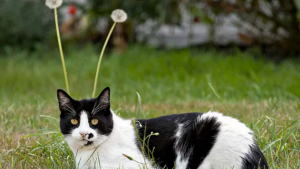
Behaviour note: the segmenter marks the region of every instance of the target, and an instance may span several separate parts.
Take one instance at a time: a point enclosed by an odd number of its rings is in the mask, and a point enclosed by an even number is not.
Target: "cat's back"
[[[227,168],[247,169],[268,168],[268,165],[264,156],[258,146],[255,140],[253,132],[243,123],[234,118],[228,116],[224,116],[223,114],[215,112],[207,112],[197,119],[198,128],[201,128],[202,124],[211,119],[215,119],[216,124],[218,124],[218,132],[216,136],[214,144],[198,169]]]
[[[267,163],[263,155],[256,144],[252,131],[247,126],[236,119],[231,117],[225,116],[219,113],[213,112],[209,112],[207,113],[191,113],[171,115],[161,117],[147,120],[142,120],[140,121],[143,126],[139,130],[140,136],[148,135],[152,132],[159,132],[159,137],[152,136],[149,143],[149,147],[155,150],[153,154],[156,162],[160,167],[173,168],[175,163],[177,169],[183,169],[187,168],[194,169],[232,168],[241,169],[256,168],[259,166],[263,168],[267,168]]]

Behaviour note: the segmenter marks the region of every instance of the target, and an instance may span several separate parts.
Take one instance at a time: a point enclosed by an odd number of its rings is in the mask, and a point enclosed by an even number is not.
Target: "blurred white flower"
[[[63,0],[46,0],[46,6],[47,6],[51,9],[57,8],[61,6],[63,2]]]
[[[112,18],[114,22],[122,22],[126,21],[127,17],[127,15],[124,10],[118,9],[117,9],[113,11],[111,15],[111,19]]]

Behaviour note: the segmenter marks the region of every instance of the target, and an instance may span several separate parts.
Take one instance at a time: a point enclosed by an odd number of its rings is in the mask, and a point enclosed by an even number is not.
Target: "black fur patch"
[[[85,146],[88,146],[92,144],[94,142],[92,141],[88,141],[86,145],[85,143]]]
[[[246,155],[247,156],[243,158],[243,169],[269,169],[268,164],[263,154],[257,145],[258,144],[254,144],[256,145],[250,146],[250,153]]]
[[[183,155],[183,159],[189,158],[188,164],[187,168],[192,169],[196,168],[202,163],[203,159],[207,156],[215,141],[215,139],[219,131],[220,124],[216,122],[214,118],[196,123],[196,119],[203,114],[197,113],[187,113],[185,114],[178,114],[165,116],[147,120],[137,120],[142,124],[142,128],[138,128],[139,137],[143,138],[147,137],[151,132],[155,133],[158,132],[160,136],[151,136],[149,143],[146,141],[149,146],[149,149],[146,149],[147,154],[151,156],[151,152],[154,148],[153,154],[156,165],[162,168],[164,167],[170,169],[175,168],[174,164],[177,156],[175,151],[180,151]],[[176,138],[175,136],[179,126],[179,124],[183,124],[181,136],[179,142],[176,142]],[[137,127],[139,124],[137,122]]]
[[[93,133],[89,133],[88,138],[88,139],[92,139],[90,138],[94,137]]]
[[[219,124],[215,118],[207,118],[209,119],[202,120],[197,123],[196,124],[193,128],[187,130],[187,133],[183,136],[182,140],[182,144],[187,144],[189,145],[187,150],[193,150],[189,157],[188,167],[186,168],[193,169],[197,169],[204,159],[207,156],[214,144],[217,136],[219,132],[220,122]],[[184,155],[188,155],[186,151]]]

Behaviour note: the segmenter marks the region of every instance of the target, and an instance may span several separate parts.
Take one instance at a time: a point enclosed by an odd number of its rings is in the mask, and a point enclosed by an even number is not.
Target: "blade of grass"
[[[136,92],[138,99],[138,109],[137,118],[140,118],[141,106],[141,98],[139,93],[137,92]]]
[[[224,103],[222,99],[214,88],[211,84],[212,83],[208,83],[210,87],[216,96],[220,101],[224,107],[226,111],[227,114],[228,112],[228,110]]]
[[[141,139],[138,133],[136,126],[136,122],[134,118],[131,118],[132,124],[134,128],[135,132],[136,135],[138,139],[137,138],[140,148],[141,148],[144,161],[145,168],[148,169],[146,161],[145,151],[143,145],[142,147]]]
[[[59,48],[61,58],[63,69],[65,81],[67,92],[70,94],[68,81],[66,68],[65,64],[63,51],[62,48],[60,35],[58,23],[57,8],[54,8],[55,23],[56,27],[57,36]]]

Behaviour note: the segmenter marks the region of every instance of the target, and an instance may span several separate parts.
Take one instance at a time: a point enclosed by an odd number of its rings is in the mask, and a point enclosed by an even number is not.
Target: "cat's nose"
[[[82,138],[86,138],[84,137],[88,134],[84,132],[80,132],[80,136],[81,134]]]

